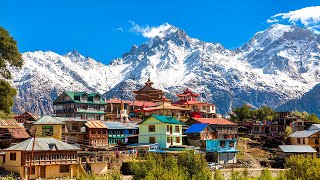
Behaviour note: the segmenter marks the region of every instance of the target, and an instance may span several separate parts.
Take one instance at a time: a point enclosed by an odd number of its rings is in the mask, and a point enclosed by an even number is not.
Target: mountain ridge
[[[204,42],[198,39],[189,37],[186,32],[173,26],[139,46],[133,45],[129,52],[123,54],[121,58],[114,59],[107,65],[98,62],[91,58],[83,56],[76,51],[70,52],[63,56],[52,52],[33,52],[23,53],[23,58],[26,63],[21,71],[12,68],[13,82],[18,90],[14,111],[21,112],[27,110],[39,114],[52,114],[52,100],[64,90],[96,91],[104,94],[105,98],[119,97],[133,99],[132,90],[140,87],[150,77],[155,87],[163,90],[168,97],[175,98],[175,94],[187,87],[192,89],[201,94],[201,99],[213,103],[217,104],[220,112],[224,114],[234,107],[247,103],[257,107],[268,105],[274,108],[287,101],[299,97],[320,82],[320,47],[319,42],[320,36],[306,29],[283,25],[274,25],[263,31],[256,33],[250,41],[235,50],[228,50],[219,43],[212,43]],[[304,53],[302,49],[309,49]],[[29,88],[28,93],[24,90]]]

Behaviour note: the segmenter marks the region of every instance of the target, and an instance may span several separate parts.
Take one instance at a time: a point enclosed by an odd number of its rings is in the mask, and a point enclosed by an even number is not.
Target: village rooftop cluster
[[[166,156],[175,155],[188,150],[204,154],[208,162],[225,166],[236,164],[239,151],[237,145],[239,137],[250,135],[258,141],[270,137],[276,138],[282,136],[287,126],[291,126],[293,133],[289,137],[288,145],[277,146],[277,158],[282,159],[293,154],[303,154],[318,155],[320,151],[319,139],[320,135],[320,125],[306,122],[288,112],[280,112],[276,121],[256,121],[243,123],[233,122],[216,113],[216,105],[198,100],[200,95],[187,88],[177,96],[177,101],[170,100],[165,97],[163,91],[153,88],[150,78],[141,89],[134,91],[135,100],[110,99],[105,101],[99,93],[76,92],[64,91],[53,103],[55,108],[52,116],[35,117],[28,112],[15,116],[14,119],[5,119],[0,121],[1,138],[0,145],[2,150],[0,154],[0,166],[9,172],[12,172],[25,179],[32,178],[74,177],[89,170],[96,174],[102,174],[107,173],[113,159],[120,156],[137,157],[145,156],[147,152]]]

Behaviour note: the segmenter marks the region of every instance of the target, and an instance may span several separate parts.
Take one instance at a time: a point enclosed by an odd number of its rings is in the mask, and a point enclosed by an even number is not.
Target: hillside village
[[[99,93],[65,91],[53,102],[54,108],[54,115],[37,117],[28,112],[16,115],[11,118],[0,119],[1,139],[0,167],[2,175],[14,174],[23,179],[73,177],[90,172],[94,174],[105,174],[116,171],[129,174],[124,165],[129,161],[151,154],[167,157],[172,156],[188,151],[204,155],[210,170],[237,168],[284,168],[284,158],[298,154],[319,156],[320,150],[319,138],[320,130],[320,124],[304,119],[292,112],[276,112],[271,120],[269,117],[253,119],[245,121],[230,117],[224,117],[216,112],[216,105],[198,100],[199,94],[187,87],[183,92],[176,94],[178,101],[167,99],[162,91],[154,88],[150,78],[143,88],[133,91],[136,100],[117,99],[115,98],[104,100]]]

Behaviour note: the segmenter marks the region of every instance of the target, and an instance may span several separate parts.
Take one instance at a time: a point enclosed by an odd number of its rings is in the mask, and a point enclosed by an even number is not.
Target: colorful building
[[[212,118],[216,116],[216,108],[214,104],[198,101],[197,98],[201,95],[194,93],[193,93],[191,89],[187,88],[188,89],[185,89],[183,93],[176,95],[180,98],[179,99],[178,101],[172,103],[172,105],[179,106],[190,110],[191,111],[190,115],[192,116],[190,117],[199,117]]]
[[[55,115],[59,117],[72,117],[84,119],[89,120],[104,120],[106,102],[102,100],[101,94],[97,93],[75,92],[65,91],[53,102]]]
[[[216,133],[215,133],[213,128],[207,124],[192,124],[185,132],[186,136],[187,134],[187,139],[188,145],[201,147],[205,147],[205,140],[217,139],[216,138]]]
[[[87,127],[87,132],[85,136],[85,139],[89,141],[89,146],[96,147],[106,147],[108,144],[108,127],[101,121],[89,121],[85,123],[86,129]]]
[[[123,144],[128,142],[128,137],[133,135],[137,135],[138,133],[138,125],[137,125],[133,123],[128,123],[114,122],[110,122],[108,121],[103,123],[108,127],[108,143],[111,144],[118,144],[123,143]]]
[[[36,137],[51,137],[55,138],[59,140],[62,140],[62,126],[66,124],[57,118],[49,116],[44,116],[35,122],[34,122],[32,127],[31,128],[31,134],[34,135],[35,133]]]
[[[31,138],[20,143],[3,150],[6,154],[1,155],[0,161],[0,165],[7,170],[18,174],[21,178],[26,179],[30,171],[30,179],[43,178],[72,177],[77,176],[81,171],[81,166],[78,161],[78,157],[77,152],[80,149],[78,148],[58,140],[54,138],[44,138]]]
[[[236,145],[237,141],[236,141],[238,126],[237,124],[222,118],[197,118],[193,117],[186,122],[186,124],[190,125],[190,128],[185,131],[187,135],[189,143],[193,143],[193,145],[200,144],[200,147],[206,150],[206,155],[207,161],[212,162],[216,162],[220,164],[235,163],[237,162],[236,156],[237,152]]]
[[[212,140],[205,140],[206,144],[206,157],[208,161],[212,162],[216,162],[219,164],[223,164],[236,163],[237,161],[236,155],[238,151],[237,152],[236,143],[237,143],[236,139],[214,139]]]
[[[185,125],[185,124],[174,118],[170,116],[156,115],[151,115],[151,116],[145,119],[139,123],[139,143],[151,143],[149,144],[159,143],[159,147],[162,148],[168,148],[171,146],[177,146],[182,145],[182,137],[185,135],[182,135],[182,126]]]

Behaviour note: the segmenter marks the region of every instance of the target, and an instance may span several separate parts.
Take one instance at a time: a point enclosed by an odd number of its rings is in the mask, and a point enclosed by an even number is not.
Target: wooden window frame
[[[59,170],[60,173],[69,173],[70,171],[70,165],[60,165]]]
[[[148,132],[155,132],[155,125],[149,125],[148,128]]]
[[[16,161],[16,153],[14,152],[10,152],[10,161]]]
[[[156,143],[156,137],[149,137],[149,143]]]

